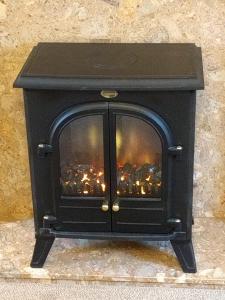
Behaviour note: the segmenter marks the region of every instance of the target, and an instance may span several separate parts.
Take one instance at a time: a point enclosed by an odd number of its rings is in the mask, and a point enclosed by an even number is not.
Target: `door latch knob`
[[[176,157],[177,160],[181,160],[182,155],[183,151],[183,146],[179,145],[177,146],[173,146],[168,148],[168,150],[169,154],[175,157]]]
[[[116,203],[113,203],[112,209],[114,212],[118,212],[120,209],[119,203],[118,202],[114,202]]]
[[[44,144],[38,144],[37,149],[37,153],[39,157],[44,158],[48,155],[47,154],[51,153],[53,152],[53,148],[52,145],[46,144],[42,143]]]
[[[105,212],[109,210],[109,206],[108,202],[103,202],[103,203],[101,207],[102,211],[103,211]]]

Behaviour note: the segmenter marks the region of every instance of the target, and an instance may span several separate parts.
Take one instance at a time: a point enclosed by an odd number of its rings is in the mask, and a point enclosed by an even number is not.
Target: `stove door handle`
[[[104,200],[102,204],[101,209],[103,212],[107,212],[109,209],[109,201],[105,200]]]
[[[113,213],[114,212],[118,212],[120,210],[119,201],[115,201],[112,206]]]

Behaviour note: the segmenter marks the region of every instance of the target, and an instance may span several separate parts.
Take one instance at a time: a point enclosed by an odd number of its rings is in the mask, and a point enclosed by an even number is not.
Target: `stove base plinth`
[[[186,273],[196,273],[197,271],[195,257],[192,241],[191,240],[185,241],[175,240],[171,240],[171,243],[178,260],[181,266],[183,271]]]
[[[49,252],[56,237],[63,238],[88,239],[107,240],[131,240],[136,241],[140,240],[153,241],[163,241],[170,240],[171,244],[176,255],[183,272],[188,273],[196,273],[197,271],[194,251],[192,243],[192,240],[181,240],[176,238],[175,236],[177,233],[175,232],[171,235],[158,235],[124,234],[116,233],[107,235],[104,231],[104,233],[95,232],[97,233],[76,232],[78,233],[72,232],[70,234],[67,232],[57,232],[51,231],[46,235],[40,235],[36,236],[36,241],[34,249],[33,255],[30,266],[33,268],[42,268],[45,262]]]
[[[43,267],[44,264],[50,250],[55,239],[55,237],[53,236],[48,237],[44,236],[37,236],[35,245],[33,255],[30,266],[33,268],[39,268]]]

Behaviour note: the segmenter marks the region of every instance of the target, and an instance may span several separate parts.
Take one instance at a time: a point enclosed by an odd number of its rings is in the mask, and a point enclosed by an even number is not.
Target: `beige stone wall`
[[[225,0],[77,0],[0,0],[0,164],[0,220],[7,220],[28,217],[32,214],[31,209],[31,198],[26,139],[22,91],[12,89],[12,83],[31,49],[38,41],[45,41],[88,42],[92,41],[107,42],[193,42],[202,47],[204,63],[205,79],[206,86],[205,91],[198,92],[196,128],[195,178],[194,200],[195,215],[202,216],[225,216],[225,25]]]

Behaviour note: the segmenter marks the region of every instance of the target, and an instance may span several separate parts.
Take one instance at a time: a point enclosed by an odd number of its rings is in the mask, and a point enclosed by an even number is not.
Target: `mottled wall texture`
[[[1,221],[30,217],[32,212],[30,184],[22,91],[12,89],[12,83],[31,49],[36,43],[42,41],[49,42],[53,41],[76,42],[170,42],[192,42],[202,47],[204,64],[206,90],[198,92],[196,128],[195,177],[194,200],[195,216],[220,217],[225,217],[225,25],[225,0],[79,0],[0,0],[0,165],[0,217]]]

